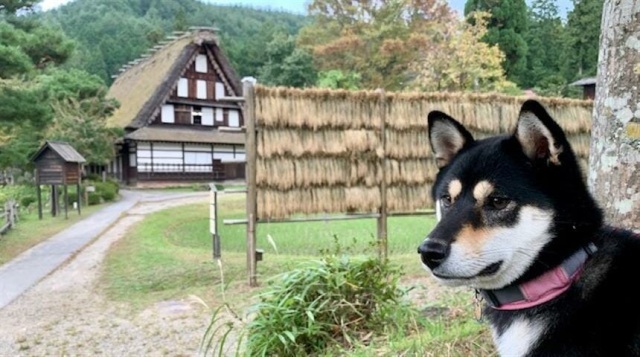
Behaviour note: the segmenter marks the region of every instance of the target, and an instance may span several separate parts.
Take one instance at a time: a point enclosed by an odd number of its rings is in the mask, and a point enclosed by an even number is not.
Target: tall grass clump
[[[321,260],[283,274],[273,280],[260,297],[255,316],[248,326],[246,351],[252,356],[300,356],[306,354],[317,355],[334,348],[348,348],[365,344],[378,337],[408,328],[415,317],[413,310],[402,299],[405,293],[397,286],[400,275],[399,269],[375,257],[355,258],[339,254],[326,254]]]

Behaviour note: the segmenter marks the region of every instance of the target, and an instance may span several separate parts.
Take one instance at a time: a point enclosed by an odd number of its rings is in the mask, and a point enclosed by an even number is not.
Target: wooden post
[[[15,226],[16,216],[17,215],[16,208],[16,204],[15,200],[10,200],[8,204],[8,211],[7,209],[9,223],[9,227],[12,228]]]
[[[81,203],[82,199],[81,188],[81,184],[79,181],[76,186],[77,191],[77,195],[76,196],[77,202],[78,214],[81,215]]]
[[[386,116],[387,107],[385,91],[382,89],[378,89],[380,108],[381,125],[380,130],[380,139],[382,147],[381,167],[382,175],[382,180],[380,184],[380,191],[381,203],[379,212],[379,216],[377,219],[377,235],[380,259],[385,260],[387,259],[388,252],[387,219],[388,221],[387,192],[386,147]]]
[[[68,186],[65,181],[64,188],[64,203],[65,219],[68,219]]]
[[[246,157],[246,182],[247,186],[246,209],[246,215],[249,221],[247,227],[246,237],[247,253],[247,265],[249,285],[251,287],[257,286],[256,268],[256,230],[257,208],[256,166],[257,158],[256,131],[255,104],[255,78],[247,77],[242,80],[243,85],[244,109],[244,118],[246,129],[246,139],[245,143]]]
[[[51,185],[51,212],[53,217],[57,217],[56,216],[58,212],[57,209],[57,190],[56,185]]]
[[[43,218],[42,199],[41,194],[42,194],[41,189],[39,182],[36,181],[36,189],[38,204],[38,214],[39,220],[42,220]]]

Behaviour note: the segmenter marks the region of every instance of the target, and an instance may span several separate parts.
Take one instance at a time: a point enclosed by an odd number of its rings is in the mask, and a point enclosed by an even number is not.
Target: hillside
[[[214,26],[220,29],[222,46],[240,76],[255,75],[258,69],[266,60],[264,49],[265,44],[270,41],[274,33],[279,32],[294,34],[303,26],[306,17],[285,12],[259,10],[236,6],[220,6],[202,3],[194,0],[77,0],[41,15],[44,20],[59,27],[79,45],[66,66],[83,69],[104,79],[108,83],[112,82],[110,76],[116,72],[122,64],[134,59],[175,30],[183,30],[191,26]]]

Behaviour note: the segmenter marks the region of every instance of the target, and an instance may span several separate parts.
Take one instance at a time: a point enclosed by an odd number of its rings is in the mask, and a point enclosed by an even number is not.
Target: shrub
[[[20,206],[23,208],[27,208],[36,201],[36,197],[31,195],[27,195],[29,196],[23,196],[20,200]]]
[[[398,287],[399,269],[376,258],[353,259],[346,256],[330,255],[310,266],[294,270],[280,276],[260,297],[261,301],[257,306],[257,314],[248,327],[247,349],[250,355],[298,356],[308,354],[317,354],[337,346],[349,348],[382,334],[404,329],[415,316],[413,310],[401,300],[404,294]]]
[[[97,192],[89,192],[88,195],[88,205],[95,205],[100,204],[101,200],[101,195]]]
[[[95,192],[106,202],[113,201],[115,198],[117,194],[117,187],[114,187],[113,183],[105,182],[96,182],[92,184],[95,186],[96,190]]]
[[[104,183],[111,187],[113,191],[117,194],[119,191],[119,183],[113,179],[109,178]]]
[[[68,192],[68,202],[69,206],[72,206],[74,202],[77,202],[78,196],[76,192]]]

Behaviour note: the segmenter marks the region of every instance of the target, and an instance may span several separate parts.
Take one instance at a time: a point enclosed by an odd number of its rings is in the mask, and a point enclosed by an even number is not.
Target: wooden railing
[[[0,211],[0,235],[5,233],[12,228],[13,228],[18,220],[18,205],[15,200],[10,200],[5,203],[3,211]]]

